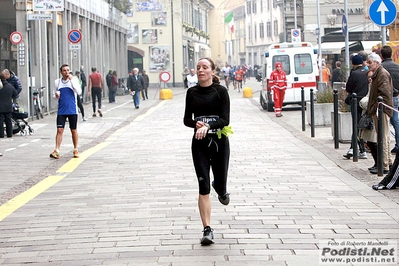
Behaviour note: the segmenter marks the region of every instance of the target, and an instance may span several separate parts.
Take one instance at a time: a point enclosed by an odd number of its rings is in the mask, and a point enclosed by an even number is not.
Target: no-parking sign
[[[71,43],[76,44],[80,42],[82,38],[82,34],[79,30],[75,29],[71,30],[70,30],[68,34],[68,39]]]
[[[301,42],[301,33],[300,29],[293,29],[291,30],[292,42]]]

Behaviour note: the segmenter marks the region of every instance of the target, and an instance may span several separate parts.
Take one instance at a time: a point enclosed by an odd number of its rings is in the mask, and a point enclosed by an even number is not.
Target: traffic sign
[[[70,44],[69,48],[71,49],[69,50],[80,50],[81,49],[81,45],[79,44]]]
[[[376,1],[372,2],[369,8],[369,14],[370,18],[376,25],[381,26],[387,26],[393,23],[396,18],[397,12],[396,6],[395,3],[389,0],[374,0]]]
[[[342,18],[342,33],[345,37],[347,34],[347,20],[345,15],[343,15]]]
[[[82,35],[80,31],[75,29],[71,30],[70,30],[68,34],[68,38],[71,43],[76,44],[80,42],[82,38]]]
[[[20,32],[16,31],[12,33],[11,33],[10,37],[10,41],[15,45],[17,45],[21,43],[23,39],[22,36],[22,34]]]
[[[53,15],[52,13],[50,14],[27,14],[27,19],[30,20],[51,20],[53,19]]]
[[[301,33],[299,29],[293,29],[291,30],[292,38],[292,42],[301,42]]]
[[[168,82],[170,80],[171,76],[169,72],[161,72],[160,75],[160,80],[163,82]]]

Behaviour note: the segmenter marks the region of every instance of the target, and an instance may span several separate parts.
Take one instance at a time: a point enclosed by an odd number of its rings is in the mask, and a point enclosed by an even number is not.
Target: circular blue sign
[[[299,30],[295,29],[295,31],[294,29],[292,33],[294,37],[298,37],[300,34],[299,35]]]
[[[377,0],[373,2],[372,2],[369,8],[369,14],[370,18],[376,25],[381,26],[387,26],[393,23],[396,18],[397,12],[396,6],[392,1],[388,0]]]

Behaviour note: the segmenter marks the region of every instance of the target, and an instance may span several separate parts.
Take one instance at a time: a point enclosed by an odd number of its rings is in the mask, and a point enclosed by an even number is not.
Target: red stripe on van
[[[292,88],[301,88],[302,86],[307,87],[316,87],[316,82],[293,82],[292,84]]]

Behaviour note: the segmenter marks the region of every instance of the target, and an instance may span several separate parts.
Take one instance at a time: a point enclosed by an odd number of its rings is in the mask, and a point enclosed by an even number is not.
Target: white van
[[[281,62],[287,77],[287,88],[285,94],[283,105],[296,104],[301,104],[301,87],[304,86],[305,101],[309,101],[310,97],[310,89],[313,89],[315,93],[318,76],[317,55],[317,49],[314,49],[312,44],[308,42],[285,43],[271,44],[265,54],[265,61],[263,67],[262,89],[260,95],[260,103],[263,109],[273,113],[274,109],[273,91],[270,87],[269,82],[270,76],[275,67],[275,62]]]

